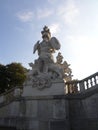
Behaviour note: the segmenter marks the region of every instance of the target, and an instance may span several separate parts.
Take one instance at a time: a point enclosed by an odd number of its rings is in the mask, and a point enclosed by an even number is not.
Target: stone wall
[[[69,95],[68,97],[69,107],[70,128],[72,130],[98,130],[98,88],[94,89],[96,90],[90,90],[80,94]],[[96,87],[98,87],[97,85]]]
[[[18,130],[98,130],[98,85],[96,85],[94,90],[90,89],[82,93],[73,94],[61,95],[51,95],[45,96],[47,95],[41,96],[28,96],[24,97],[22,96],[14,98],[15,99],[7,102],[0,103],[0,130],[6,130],[6,128],[10,128],[13,130],[17,129]]]
[[[63,98],[59,98],[59,96],[44,96],[42,97],[38,96],[40,97],[36,96],[38,97],[22,97],[18,99],[18,98],[14,101],[8,104],[4,104],[4,106],[0,107],[0,126],[6,126],[15,127],[20,130],[67,130],[69,129],[68,110],[68,101]]]

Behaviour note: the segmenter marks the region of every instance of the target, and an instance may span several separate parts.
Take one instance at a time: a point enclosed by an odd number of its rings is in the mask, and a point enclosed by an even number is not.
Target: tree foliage
[[[5,66],[0,64],[0,93],[4,92],[5,91],[5,87],[6,89],[8,85],[7,73],[6,68]]]
[[[17,86],[21,86],[25,80],[26,78],[26,68],[25,68],[19,63],[13,63],[9,64],[5,66],[0,64],[0,93],[5,92],[5,91]]]

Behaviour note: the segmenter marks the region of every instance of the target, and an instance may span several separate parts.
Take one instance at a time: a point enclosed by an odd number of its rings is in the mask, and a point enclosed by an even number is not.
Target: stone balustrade
[[[96,72],[96,73],[82,80],[73,80],[69,82],[66,82],[65,85],[66,93],[80,93],[85,91],[86,90],[93,89],[95,85],[96,86],[98,83],[98,72]]]
[[[87,90],[95,88],[98,83],[98,72],[96,72],[96,73],[82,80],[73,80],[69,82],[66,82],[65,85],[65,92],[66,90],[65,94],[70,93],[78,93],[85,92]],[[20,96],[21,96],[22,92],[22,89],[18,87],[14,88],[12,88],[12,89],[0,95],[0,104],[7,102],[9,102]]]
[[[14,87],[16,88],[13,88],[6,92],[1,94],[0,97],[0,104],[5,103],[7,103],[14,100],[16,98],[20,96],[21,96],[22,90],[22,89],[18,87]]]

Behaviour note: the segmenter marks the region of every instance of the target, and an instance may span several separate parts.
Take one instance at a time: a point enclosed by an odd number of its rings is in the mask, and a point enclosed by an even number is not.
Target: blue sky
[[[54,36],[60,41],[61,45],[61,49],[58,51],[62,52],[62,54],[64,58],[71,66],[74,77],[72,78],[78,79],[82,79],[98,71],[97,51],[98,49],[98,0],[0,0],[0,55],[0,63],[5,65],[10,63],[13,62],[18,62],[22,63],[22,65],[28,68],[30,68],[29,67],[28,63],[33,62],[37,57],[37,53],[33,55],[33,47],[35,43],[39,40],[41,41],[41,32],[45,24],[49,27],[52,34],[52,36]]]

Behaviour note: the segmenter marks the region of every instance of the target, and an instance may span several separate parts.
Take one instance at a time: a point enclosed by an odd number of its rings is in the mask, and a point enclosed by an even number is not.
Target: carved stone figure
[[[71,77],[71,71],[69,67],[69,63],[68,65],[67,62],[63,61],[63,57],[59,51],[57,58],[56,56],[57,61],[55,63],[53,57],[53,53],[55,53],[55,51],[60,49],[60,44],[56,37],[51,37],[51,35],[50,31],[46,25],[43,29],[43,31],[41,31],[43,41],[42,39],[41,43],[40,41],[36,41],[38,42],[34,45],[33,53],[38,52],[38,57],[39,55],[38,59],[36,59],[34,63],[29,63],[30,67],[32,67],[32,70],[29,71],[27,76],[29,80],[32,85],[32,87],[36,87],[41,90],[42,89],[47,88],[45,87],[50,87],[53,81],[61,80],[65,80],[70,75]]]
[[[56,56],[57,62],[57,64],[61,64],[63,60],[63,57],[59,51],[57,58]]]
[[[35,53],[37,49],[39,57],[38,61],[39,63],[39,68],[40,72],[44,72],[47,73],[48,71],[48,65],[46,64],[54,63],[53,57],[52,53],[56,52],[54,51],[60,49],[60,44],[58,40],[54,37],[51,38],[51,34],[47,26],[46,25],[43,29],[42,33],[41,31],[43,40],[44,41],[40,42],[39,41],[35,44],[33,53]]]

